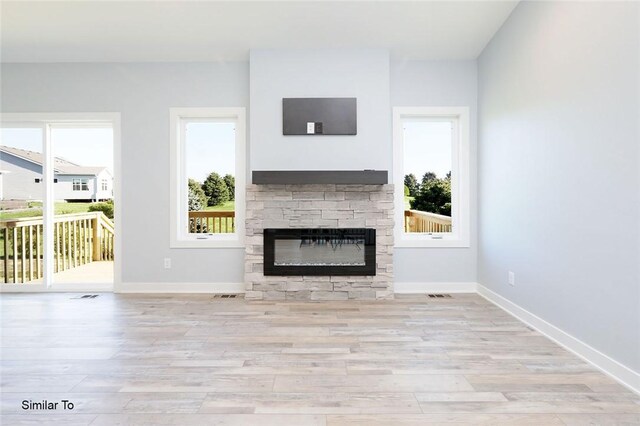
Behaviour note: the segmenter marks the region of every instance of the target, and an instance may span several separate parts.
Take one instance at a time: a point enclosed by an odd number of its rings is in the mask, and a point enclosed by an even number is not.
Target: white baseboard
[[[55,293],[59,292],[72,293],[91,293],[112,292],[114,287],[113,284],[109,283],[81,284],[55,284],[54,282],[53,286],[48,288],[41,284],[4,284],[0,285],[0,293]]]
[[[400,294],[411,294],[434,293],[477,293],[477,282],[396,282],[394,285],[394,292]]]
[[[536,330],[550,339],[595,367],[634,392],[640,394],[640,374],[634,371],[587,344],[505,298],[478,283],[477,292],[487,300]]]
[[[178,283],[156,282],[124,282],[119,285],[115,291],[117,293],[209,293],[213,294],[222,293],[229,293],[236,294],[245,292],[245,283]]]

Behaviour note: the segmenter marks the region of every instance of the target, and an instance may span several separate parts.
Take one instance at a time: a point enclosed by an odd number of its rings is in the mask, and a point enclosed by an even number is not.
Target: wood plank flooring
[[[248,302],[241,299],[215,299],[208,295],[101,295],[94,299],[80,299],[70,294],[2,294],[1,299],[1,424],[120,425],[321,425],[530,424],[535,425],[640,424],[640,397],[476,295],[455,295],[450,299],[430,299],[425,296],[399,296],[397,300],[364,302]],[[59,402],[64,399],[74,403],[74,410],[26,411],[21,408],[23,400]]]

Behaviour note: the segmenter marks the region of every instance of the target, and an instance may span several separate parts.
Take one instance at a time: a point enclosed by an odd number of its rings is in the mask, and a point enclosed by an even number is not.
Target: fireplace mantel
[[[253,184],[344,184],[370,185],[382,185],[388,183],[388,171],[384,170],[307,170],[303,171],[297,170],[256,170],[252,172],[252,180]]]

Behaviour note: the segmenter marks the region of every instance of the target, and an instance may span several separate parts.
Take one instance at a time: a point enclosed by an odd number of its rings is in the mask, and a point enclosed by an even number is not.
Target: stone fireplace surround
[[[246,240],[245,271],[246,299],[261,300],[364,300],[393,298],[393,185],[356,185],[324,184],[276,185],[272,184],[260,185],[247,185],[246,196]],[[376,276],[264,276],[263,271],[263,228],[311,228],[376,228]]]

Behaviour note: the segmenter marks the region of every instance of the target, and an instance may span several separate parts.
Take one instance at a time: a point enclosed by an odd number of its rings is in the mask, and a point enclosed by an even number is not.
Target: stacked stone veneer
[[[393,185],[323,185],[248,185],[246,193],[246,246],[245,267],[246,299],[287,300],[332,300],[393,298]],[[376,228],[376,276],[263,276],[263,228],[353,228]]]

